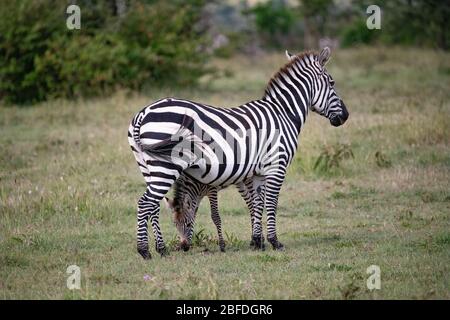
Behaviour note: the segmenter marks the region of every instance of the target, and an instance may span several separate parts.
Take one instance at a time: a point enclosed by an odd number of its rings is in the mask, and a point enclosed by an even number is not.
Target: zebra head
[[[331,53],[329,48],[325,47],[319,55],[315,55],[312,65],[311,63],[314,75],[313,93],[311,107],[313,111],[329,119],[330,123],[334,126],[339,126],[345,123],[349,116],[349,113],[344,103],[337,93],[334,86],[335,82],[331,76],[325,68],[326,63],[329,61]]]
[[[166,205],[173,214],[173,220],[179,236],[180,240],[179,248],[185,251],[188,251],[190,247],[194,229],[195,218],[201,198],[194,192],[190,192],[189,188],[183,185],[183,181],[177,181],[175,188],[175,195],[173,200],[166,197],[164,198]]]

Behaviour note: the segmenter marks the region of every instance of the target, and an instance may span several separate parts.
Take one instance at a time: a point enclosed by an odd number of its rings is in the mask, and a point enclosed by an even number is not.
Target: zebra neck
[[[310,98],[308,84],[302,85],[301,89],[297,88],[294,88],[295,82],[287,82],[280,78],[273,78],[266,90],[263,99],[271,104],[277,111],[285,113],[288,119],[297,130],[298,135],[302,126],[305,123],[310,104]]]
[[[299,132],[301,127],[305,121],[310,106],[311,106],[314,76],[308,67],[314,56],[309,53],[305,54],[296,58],[280,69],[270,81],[266,89],[263,99],[279,107],[279,109],[284,110]]]

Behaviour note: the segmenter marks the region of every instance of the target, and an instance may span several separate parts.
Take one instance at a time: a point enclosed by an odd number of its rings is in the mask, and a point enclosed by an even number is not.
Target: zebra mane
[[[184,194],[184,187],[185,187],[182,176],[174,183],[174,192],[173,203],[175,208],[180,208],[182,204],[182,203],[181,199]]]
[[[282,67],[272,76],[267,85],[265,90],[266,94],[267,92],[280,77],[281,75],[291,69],[294,64],[305,59],[305,57],[313,56],[314,57],[318,56],[318,52],[309,50],[300,53],[296,55],[286,64]]]

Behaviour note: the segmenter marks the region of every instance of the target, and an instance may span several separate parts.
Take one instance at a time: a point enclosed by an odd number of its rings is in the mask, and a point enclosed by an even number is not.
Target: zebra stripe
[[[196,214],[201,200],[205,195],[209,198],[211,213],[211,217],[217,229],[220,251],[225,252],[225,242],[223,238],[221,222],[218,207],[218,199],[217,194],[219,188],[200,183],[191,178],[187,174],[182,174],[175,184],[174,191],[174,199],[172,200],[165,198],[167,205],[174,215],[174,222],[180,237],[180,248],[185,251],[189,250],[193,236]]]
[[[201,183],[183,173],[174,185],[174,198],[171,200],[165,196],[165,201],[168,208],[173,212],[174,218],[174,223],[178,231],[180,239],[180,243],[179,247],[185,251],[189,250],[194,232],[194,228],[197,210],[203,197],[207,196],[209,198],[211,217],[213,222],[216,227],[219,241],[219,248],[223,253],[225,250],[225,243],[222,232],[221,220],[218,207],[218,194],[219,188]],[[239,192],[246,203],[250,213],[251,221],[253,221],[252,215],[253,209],[253,204],[252,187],[240,182],[237,186]],[[250,242],[252,247],[254,242]],[[250,180],[246,182],[252,182]]]
[[[278,241],[276,233],[276,211],[278,198],[287,168],[291,162],[298,146],[298,137],[310,109],[328,118],[333,127],[341,125],[348,119],[348,111],[334,89],[334,81],[324,67],[330,56],[330,50],[326,48],[319,54],[308,52],[295,56],[289,55],[290,62],[279,71],[270,81],[262,98],[234,108],[219,108],[191,101],[173,98],[162,99],[142,109],[132,120],[128,134],[129,142],[147,185],[146,193],[138,200],[138,226],[137,234],[138,252],[145,258],[149,258],[148,245],[147,222],[150,219],[155,238],[156,250],[164,255],[165,247],[158,220],[159,214],[159,203],[181,174],[187,174],[201,184],[221,188],[234,184],[242,191],[246,188],[252,223],[252,238],[257,248],[264,248],[261,222],[264,206],[267,212],[267,239],[275,249],[282,249],[283,245]]]

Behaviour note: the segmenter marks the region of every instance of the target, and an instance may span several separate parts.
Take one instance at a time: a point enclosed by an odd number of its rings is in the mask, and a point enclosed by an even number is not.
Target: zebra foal
[[[183,173],[174,185],[174,196],[172,200],[165,196],[164,201],[168,209],[172,211],[173,215],[173,220],[179,235],[180,241],[179,248],[185,251],[189,250],[194,232],[194,228],[197,211],[201,201],[206,196],[209,198],[211,218],[217,230],[220,251],[225,252],[225,242],[223,237],[221,221],[218,206],[218,194],[219,188],[201,183]],[[239,192],[249,208],[250,214],[252,211],[252,197],[250,188],[243,183],[237,185]],[[254,244],[251,241],[251,246]]]

